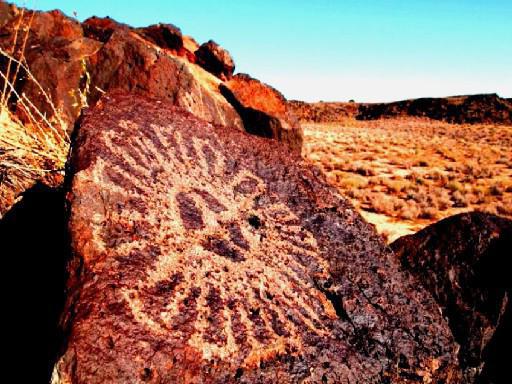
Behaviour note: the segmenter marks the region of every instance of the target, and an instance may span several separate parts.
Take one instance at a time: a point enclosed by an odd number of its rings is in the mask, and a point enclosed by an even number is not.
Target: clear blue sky
[[[332,0],[235,0],[231,1],[181,0],[79,0],[29,0],[15,2],[44,10],[59,8],[71,16],[75,10],[78,19],[82,20],[92,15],[109,16],[134,26],[142,26],[159,22],[173,23],[200,42],[213,39],[229,50],[234,58],[239,72],[246,72],[278,88],[286,97],[311,101],[324,100],[388,101],[416,97],[495,92],[505,97],[512,97],[512,0]]]

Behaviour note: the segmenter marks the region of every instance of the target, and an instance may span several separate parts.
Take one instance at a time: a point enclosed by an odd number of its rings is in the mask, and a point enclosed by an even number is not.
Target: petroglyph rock
[[[314,383],[457,382],[456,344],[430,295],[416,288],[409,276],[400,273],[394,259],[372,228],[324,182],[317,170],[307,165],[283,144],[268,146],[268,141],[237,131],[215,127],[174,106],[143,97],[118,93],[105,96],[86,117],[80,129],[74,163],[77,171],[73,181],[70,229],[75,256],[70,269],[68,313],[65,323],[69,331],[68,347],[54,370],[55,383],[121,383],[132,382],[171,383],[272,383],[309,382]]]

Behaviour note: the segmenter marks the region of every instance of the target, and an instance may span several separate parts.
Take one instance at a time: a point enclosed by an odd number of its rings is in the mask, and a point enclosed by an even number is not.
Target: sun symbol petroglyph
[[[128,257],[136,252],[150,252],[154,257],[153,263],[141,273],[137,284],[124,287],[122,293],[135,319],[151,332],[164,335],[171,334],[186,341],[206,359],[222,359],[241,355],[245,364],[255,364],[277,353],[298,353],[307,342],[306,338],[329,335],[326,324],[336,317],[333,306],[315,284],[329,280],[328,265],[321,257],[314,236],[300,226],[298,218],[286,205],[271,197],[264,180],[232,158],[214,136],[188,137],[171,127],[150,126],[137,140],[131,139],[129,146],[117,147],[114,132],[104,139],[111,142],[112,160],[99,166],[97,175],[110,184],[112,193],[123,196],[108,220],[116,224],[104,230],[105,249],[115,249],[116,255]],[[128,122],[124,122],[123,129],[133,129]],[[140,204],[140,196],[150,196]],[[256,204],[264,197],[268,203]]]

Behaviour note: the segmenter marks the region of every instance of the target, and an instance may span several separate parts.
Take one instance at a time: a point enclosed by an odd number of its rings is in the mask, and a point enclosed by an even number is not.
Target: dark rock
[[[235,108],[242,118],[245,129],[249,133],[268,138],[273,138],[286,143],[293,150],[300,152],[302,147],[303,137],[302,129],[297,118],[289,108],[286,100],[282,94],[275,89],[245,74],[237,74],[230,81],[220,85],[221,92],[226,98]]]
[[[176,51],[177,53],[183,49],[183,39],[182,34],[180,29],[175,26],[171,24],[156,24],[143,28],[139,28],[135,31],[147,39],[151,41],[160,47]]]
[[[30,372],[24,373],[23,381],[35,383],[49,383],[52,370],[61,346],[62,336],[59,320],[65,301],[66,263],[69,259],[70,245],[67,230],[67,218],[65,192],[62,188],[50,188],[41,184],[37,184],[24,193],[23,200],[0,219],[0,242],[2,249],[4,277],[3,281],[6,288],[16,281],[12,291],[6,296],[3,305],[5,313],[9,312],[10,316],[5,317],[5,326],[10,330],[4,341],[4,347],[9,349],[13,364],[16,356],[24,356],[24,364],[31,367]],[[23,274],[25,279],[22,283],[18,280],[7,278],[15,274]],[[30,350],[25,348],[30,344]]]
[[[64,322],[70,334],[65,352],[54,370],[57,383],[97,383],[149,381],[163,383],[207,382],[211,383],[356,382],[458,383],[459,372],[456,355],[457,346],[433,299],[406,273],[401,273],[393,255],[370,226],[324,181],[322,174],[280,143],[270,146],[268,141],[242,132],[215,127],[170,104],[141,96],[118,93],[105,95],[85,117],[79,131],[73,163],[76,170],[72,186],[70,230],[74,255],[70,268],[68,315]]]
[[[86,37],[94,39],[99,41],[103,43],[107,42],[115,31],[118,30],[126,32],[129,32],[133,30],[130,26],[118,22],[109,17],[102,18],[94,16],[85,20],[82,24],[83,30]]]
[[[388,103],[364,104],[360,106],[359,113],[356,118],[362,120],[371,120],[389,117],[401,117],[406,116],[425,117],[437,120],[442,120],[449,123],[464,124],[487,123],[508,124],[512,124],[512,104],[506,100],[501,98],[495,94],[483,94],[479,95],[459,96],[443,98],[424,98]]]
[[[481,123],[498,124],[512,124],[512,104],[509,99],[501,98],[495,94],[483,95],[457,96],[444,98],[424,98],[387,103],[322,102],[310,103],[299,101],[290,101],[289,106],[301,121],[322,123],[327,122],[342,122],[348,119],[355,118],[359,120],[374,120],[386,118],[396,118],[419,117],[434,119],[456,124],[477,124]]]
[[[512,326],[511,312],[512,286],[509,267],[512,247],[512,221],[489,214],[473,212],[457,215],[443,220],[424,229],[416,234],[402,237],[391,244],[401,262],[403,268],[413,273],[424,287],[429,290],[441,307],[444,315],[448,318],[454,337],[461,346],[459,359],[465,375],[464,383],[507,383],[510,377],[510,360],[509,345]]]
[[[232,76],[234,72],[235,66],[234,62],[229,52],[213,41],[211,40],[203,44],[195,51],[196,61],[199,65],[209,72],[220,78],[222,80],[229,80]]]

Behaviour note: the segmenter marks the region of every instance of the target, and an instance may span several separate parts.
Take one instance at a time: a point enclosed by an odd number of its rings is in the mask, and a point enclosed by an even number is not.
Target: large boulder
[[[167,53],[154,44],[144,39],[136,33],[115,30],[109,39],[91,60],[91,81],[95,88],[91,90],[90,98],[95,102],[105,91],[117,89],[145,94],[167,100],[176,105],[185,108],[197,116],[215,124],[234,128],[243,129],[242,121],[236,111],[224,98],[218,90],[219,80],[196,65],[189,63],[186,59]]]
[[[235,66],[234,62],[229,52],[212,40],[210,40],[199,47],[195,52],[196,62],[206,70],[223,80],[227,80],[231,78],[234,72]]]
[[[287,143],[291,148],[300,152],[303,140],[303,133],[298,119],[289,107],[286,99],[280,92],[270,86],[259,81],[246,74],[237,74],[230,80],[224,84],[221,84],[221,91],[229,102],[234,106],[242,118],[246,131],[259,136],[276,139]]]
[[[391,244],[405,269],[413,273],[424,287],[429,290],[441,307],[448,320],[454,336],[460,345],[459,359],[464,372],[464,383],[507,383],[510,379],[510,340],[512,340],[512,286],[509,267],[512,255],[512,221],[489,214],[475,212],[457,215],[443,220],[424,229],[416,234],[403,237]]]
[[[151,25],[147,27],[141,28],[136,29],[136,32],[142,35],[143,37],[159,46],[159,47],[169,49],[178,52],[183,49],[183,39],[182,34],[180,29],[175,26],[171,24],[164,24],[160,23],[160,24]]]
[[[269,145],[268,141],[242,132],[216,127],[164,101],[131,94],[106,94],[86,116],[78,134],[74,163],[76,172],[72,183],[70,231],[74,257],[70,265],[68,316],[64,320],[69,335],[64,353],[54,370],[54,383],[88,383],[141,382],[164,383],[326,383],[458,383],[457,346],[433,299],[406,273],[401,273],[392,254],[372,228],[324,180],[321,174],[282,144]]]
[[[115,31],[121,31],[128,32],[133,31],[133,28],[125,24],[118,22],[108,16],[104,18],[93,16],[84,21],[82,25],[85,36],[99,41],[103,43],[107,42]]]

